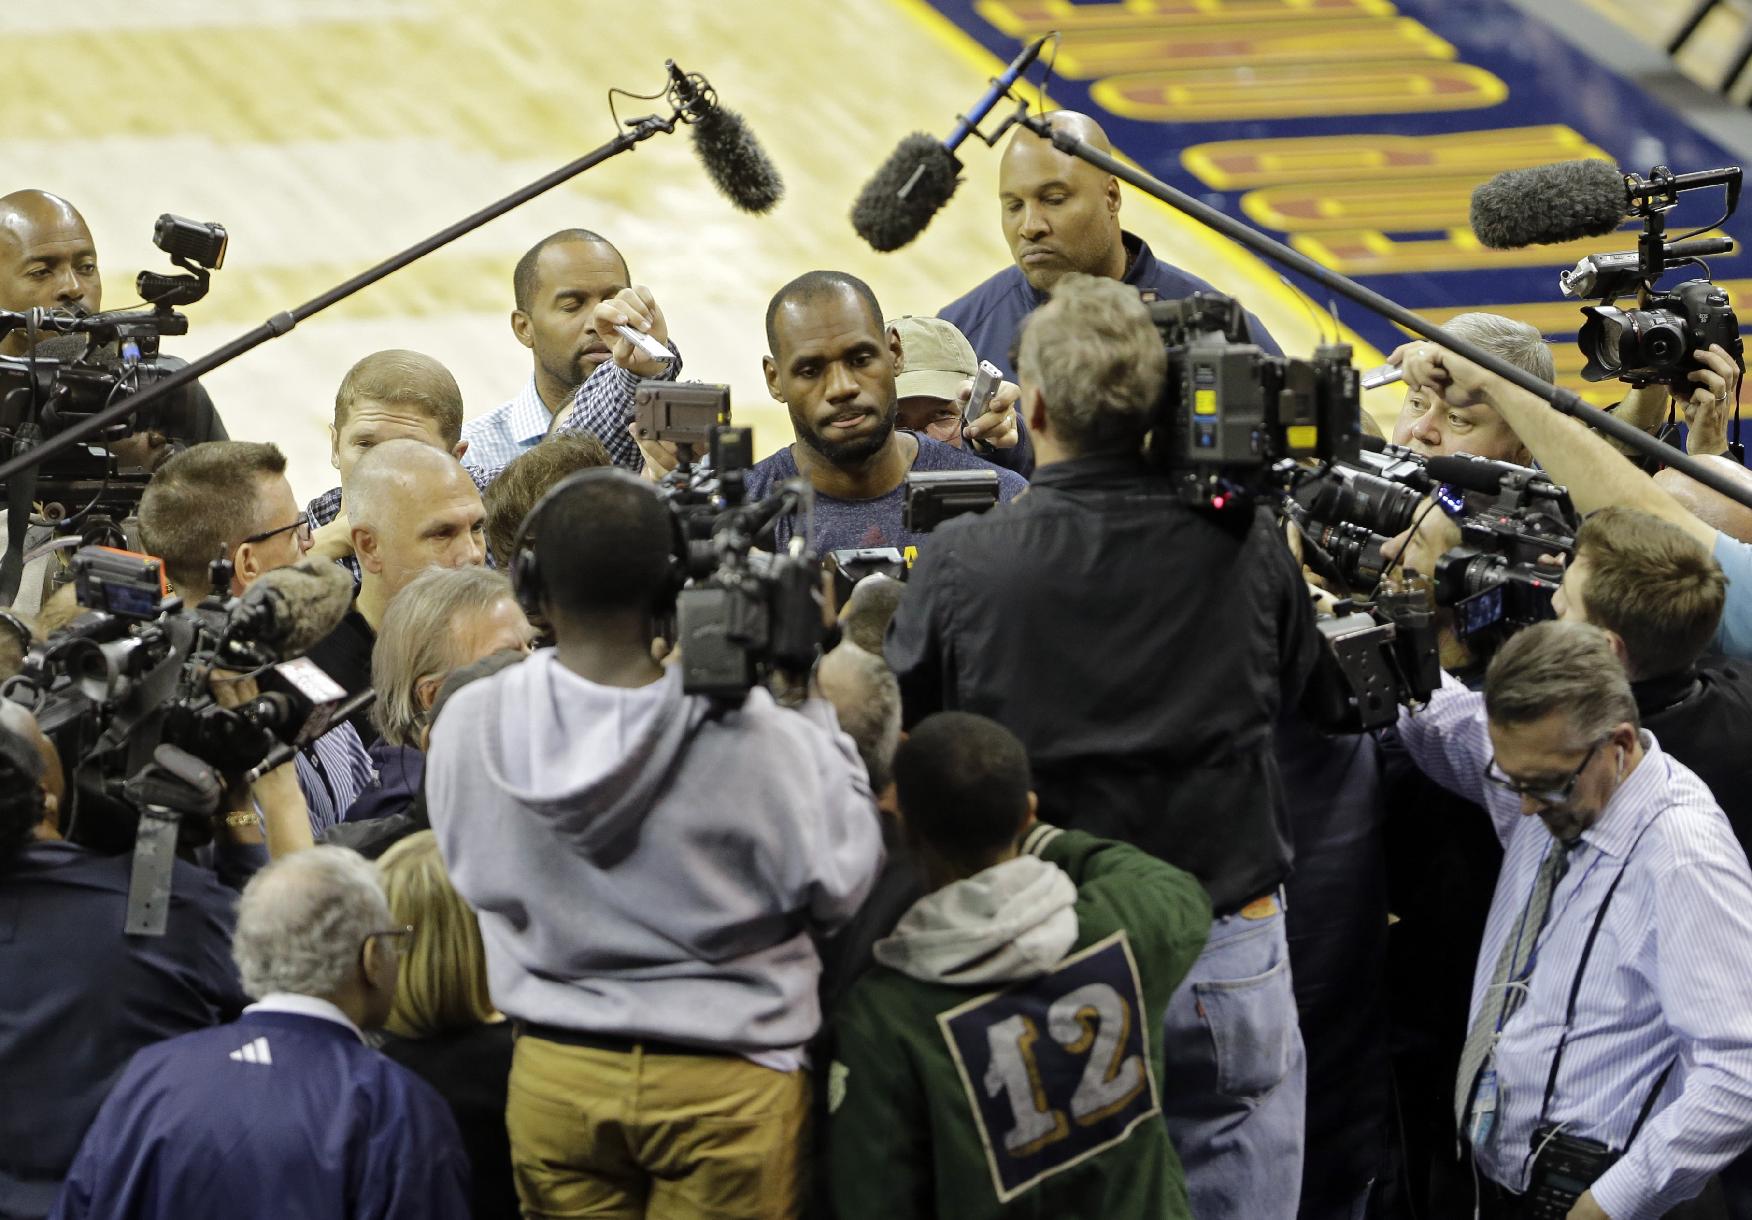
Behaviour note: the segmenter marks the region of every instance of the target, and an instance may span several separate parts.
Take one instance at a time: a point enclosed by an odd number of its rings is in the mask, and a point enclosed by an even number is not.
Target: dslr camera
[[[1744,369],[1744,358],[1737,318],[1726,292],[1712,282],[1703,257],[1731,252],[1735,244],[1728,238],[1692,238],[1669,242],[1665,234],[1665,213],[1676,207],[1684,190],[1725,187],[1724,222],[1736,209],[1743,175],[1739,166],[1678,176],[1665,166],[1656,166],[1646,180],[1635,174],[1626,177],[1630,214],[1641,218],[1644,227],[1636,250],[1585,256],[1573,269],[1560,273],[1560,289],[1566,297],[1597,300],[1584,308],[1578,343],[1587,361],[1582,376],[1592,383],[1616,378],[1637,385],[1661,383],[1679,387],[1696,367],[1692,353],[1717,343]],[[1686,265],[1700,266],[1705,274],[1661,291],[1656,284],[1667,271]],[[1621,308],[1618,299],[1635,294],[1641,297],[1633,308]]]

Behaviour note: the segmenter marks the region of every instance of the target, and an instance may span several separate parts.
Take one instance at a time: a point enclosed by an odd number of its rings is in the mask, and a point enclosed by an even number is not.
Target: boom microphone
[[[958,188],[961,164],[954,153],[1041,52],[1050,34],[1025,47],[964,117],[959,115],[956,128],[945,141],[921,132],[907,136],[861,192],[850,214],[855,231],[875,250],[888,253],[912,242]]]
[[[1498,249],[1515,249],[1533,245],[1555,244],[1612,233],[1623,223],[1631,203],[1626,177],[1609,161],[1596,159],[1565,162],[1501,173],[1475,190],[1471,198],[1470,217],[1473,233],[1484,246]]]
[[[713,183],[737,209],[757,214],[768,212],[783,198],[783,179],[740,115],[720,105],[715,92],[702,76],[682,72],[673,61],[668,61],[672,92],[691,127],[695,152]]]
[[[303,655],[337,628],[351,607],[354,588],[350,574],[339,563],[306,560],[290,566],[270,571],[250,585],[228,616],[227,637],[250,644],[280,660]]]

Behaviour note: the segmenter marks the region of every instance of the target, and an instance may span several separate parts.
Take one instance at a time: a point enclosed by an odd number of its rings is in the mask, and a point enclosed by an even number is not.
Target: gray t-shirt
[[[853,501],[816,492],[812,544],[818,555],[841,549],[884,547],[904,548],[920,545],[929,535],[906,530],[902,525],[905,481],[883,496]],[[912,434],[919,441],[912,471],[969,470],[997,470],[1000,502],[1011,499],[1027,488],[1027,481],[1017,473],[994,466],[980,458],[924,435]],[[789,446],[751,467],[746,482],[749,502],[768,496],[777,485],[800,474]],[[777,522],[775,544],[782,547],[792,537],[794,519],[786,516]]]

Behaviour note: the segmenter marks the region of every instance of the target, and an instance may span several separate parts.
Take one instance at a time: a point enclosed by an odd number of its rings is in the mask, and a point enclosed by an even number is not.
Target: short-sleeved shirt
[[[1712,552],[1727,580],[1726,600],[1714,645],[1716,650],[1732,658],[1752,660],[1752,545],[1718,532]]]
[[[871,499],[851,500],[815,493],[812,546],[818,555],[841,549],[884,547],[904,548],[921,545],[930,535],[908,530],[903,527],[905,480],[889,492]],[[905,433],[916,438],[919,447],[911,469],[915,471],[968,470],[997,471],[1000,501],[1007,501],[1027,488],[1027,480],[1011,471],[994,467],[986,461],[924,435]],[[781,483],[800,474],[789,445],[750,468],[746,483],[749,502],[766,497]],[[789,517],[778,520],[774,545],[785,546],[793,532],[793,519]]]

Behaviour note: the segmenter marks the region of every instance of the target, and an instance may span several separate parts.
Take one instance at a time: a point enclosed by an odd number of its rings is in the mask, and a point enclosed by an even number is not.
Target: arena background
[[[739,215],[710,189],[684,138],[658,137],[391,278],[207,379],[233,437],[279,442],[301,496],[332,486],[325,429],[341,373],[369,350],[403,346],[434,354],[457,374],[471,416],[491,409],[519,389],[530,363],[509,332],[511,265],[534,240],[558,227],[587,226],[612,238],[664,307],[693,377],[731,383],[736,418],[754,425],[761,453],[789,442],[788,422],[761,382],[762,311],[774,287],[810,267],[839,267],[869,279],[889,313],[931,312],[1007,262],[995,200],[997,155],[970,144],[961,191],[920,240],[897,255],[875,255],[851,232],[846,213],[860,186],[906,132],[944,133],[1021,40],[1052,27],[1066,31],[1049,100],[1096,113],[1124,155],[1433,316],[1493,306],[1532,320],[1558,343],[1560,373],[1574,375],[1576,306],[1557,297],[1554,273],[1584,250],[1628,247],[1628,241],[1504,255],[1479,251],[1464,228],[1469,190],[1498,169],[1603,153],[1641,172],[1662,160],[1682,171],[1745,161],[1752,141],[1744,111],[1675,74],[1660,47],[1691,0],[1143,0],[1073,5],[1060,0],[685,0],[630,6],[570,0],[87,0],[76,6],[9,5],[0,18],[9,85],[0,99],[0,159],[6,184],[61,192],[82,208],[98,240],[108,308],[130,304],[135,271],[170,267],[149,242],[154,217],[167,210],[228,225],[232,248],[208,299],[190,308],[191,334],[166,348],[190,358],[576,156],[611,135],[606,90],[655,91],[667,56],[710,77],[726,104],[742,112],[785,174],[788,197],[769,218]],[[1246,299],[1291,352],[1307,352],[1325,323],[1263,263],[1128,189],[1123,216],[1160,254]],[[1714,81],[1734,51],[1745,19],[1725,4],[1679,62],[1698,81]],[[1397,339],[1393,329],[1341,305],[1365,363]],[[1744,257],[1716,264],[1738,299],[1752,299]],[[1708,223],[1715,199],[1686,205],[1673,222]],[[1752,216],[1743,211],[1726,231],[1752,238]],[[1389,413],[1398,396],[1384,391],[1370,408]]]

